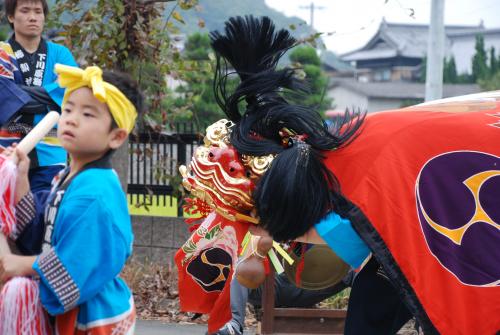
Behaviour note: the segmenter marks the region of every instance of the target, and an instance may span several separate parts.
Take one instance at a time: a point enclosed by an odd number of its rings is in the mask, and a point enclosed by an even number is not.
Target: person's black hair
[[[42,5],[44,16],[46,19],[49,13],[49,9],[48,4],[46,0],[4,0],[4,9],[6,17],[10,16],[14,16],[16,8],[17,8],[19,2],[31,2],[36,3],[40,2]],[[14,27],[13,24],[9,21],[9,24],[13,30]]]
[[[351,142],[359,132],[364,120],[365,113],[357,112],[348,112],[328,129],[321,116],[315,109],[289,103],[282,95],[284,89],[300,94],[304,92],[305,84],[296,77],[293,69],[276,69],[279,59],[285,52],[296,44],[295,39],[284,29],[276,31],[273,23],[268,17],[256,18],[252,16],[231,18],[226,22],[224,33],[216,31],[210,34],[212,45],[217,57],[217,68],[214,80],[214,90],[219,104],[229,119],[235,123],[231,133],[230,141],[240,154],[255,156],[277,154],[270,167],[257,184],[253,196],[261,225],[278,241],[294,239],[302,235],[344,199],[338,181],[323,163],[324,158],[323,151],[339,149]],[[233,92],[228,92],[227,80],[229,67],[228,62],[242,81]],[[283,129],[293,135],[285,139],[288,144],[283,145]],[[241,102],[246,102],[246,107],[242,109]]]
[[[105,70],[107,71],[103,71],[103,80],[111,84],[117,88],[129,99],[136,109],[138,114],[138,118],[142,114],[144,107],[144,98],[142,93],[136,81],[129,75],[125,73],[118,71],[109,71]],[[118,127],[113,118],[111,128],[113,129]]]

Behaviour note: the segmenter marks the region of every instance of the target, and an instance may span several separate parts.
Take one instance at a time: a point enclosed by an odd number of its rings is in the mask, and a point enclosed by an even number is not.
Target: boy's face
[[[111,129],[112,120],[111,115],[106,104],[101,102],[95,98],[90,88],[86,87],[81,87],[71,93],[64,105],[58,125],[58,137],[62,145],[71,155],[73,159],[97,159],[109,150],[118,148],[125,140],[127,136],[127,132],[123,129],[117,128]]]
[[[16,35],[21,35],[24,37],[33,38],[41,36],[44,27],[45,17],[42,4],[40,1],[32,0],[20,0],[18,2],[13,16],[8,17],[9,22],[14,25],[14,31]]]

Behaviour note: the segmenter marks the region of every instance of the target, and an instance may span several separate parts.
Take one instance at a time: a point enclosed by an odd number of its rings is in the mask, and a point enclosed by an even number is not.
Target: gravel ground
[[[123,272],[122,276],[127,282],[133,291],[137,310],[138,318],[145,321],[139,321],[137,334],[154,334],[155,329],[180,329],[174,333],[184,334],[182,328],[189,333],[190,328],[193,335],[199,333],[201,329],[206,329],[207,315],[197,316],[192,313],[184,313],[179,311],[179,303],[177,287],[177,274],[174,268],[156,265],[144,265],[136,263],[130,263]],[[247,316],[245,322],[246,330],[246,334],[254,334],[257,324],[257,320],[253,309],[249,304],[247,307]],[[347,302],[347,296],[339,296],[318,305],[318,308],[329,308],[333,306],[337,308],[345,307]],[[415,324],[412,319],[397,333],[400,335],[422,335],[423,333],[415,330]],[[177,328],[171,324],[178,324]]]

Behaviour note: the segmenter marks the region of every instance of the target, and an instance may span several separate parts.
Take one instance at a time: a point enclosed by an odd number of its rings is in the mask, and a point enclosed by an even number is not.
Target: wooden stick
[[[57,123],[60,115],[56,111],[51,111],[21,140],[17,146],[22,151],[27,154],[35,147],[37,143],[43,139],[46,135]],[[17,163],[17,159],[15,159],[15,163]]]

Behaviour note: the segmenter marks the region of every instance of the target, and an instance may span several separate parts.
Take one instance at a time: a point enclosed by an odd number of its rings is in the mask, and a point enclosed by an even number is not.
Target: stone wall
[[[143,262],[150,262],[166,264],[173,262],[173,258],[177,250],[183,245],[190,235],[188,227],[183,218],[173,217],[165,217],[139,216],[133,215],[132,220],[134,235],[134,245],[133,258],[138,261]]]

